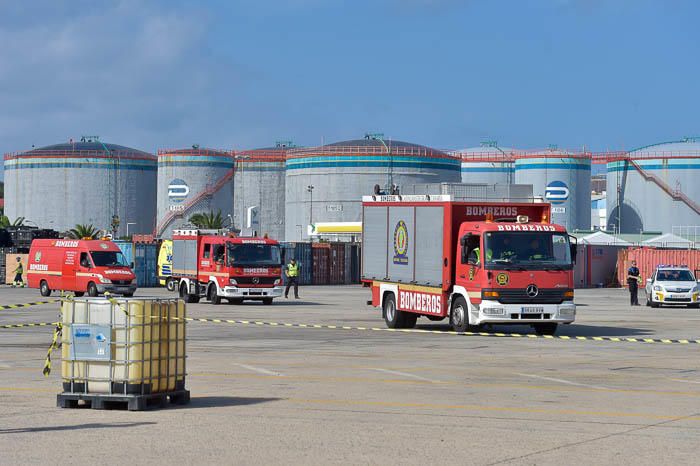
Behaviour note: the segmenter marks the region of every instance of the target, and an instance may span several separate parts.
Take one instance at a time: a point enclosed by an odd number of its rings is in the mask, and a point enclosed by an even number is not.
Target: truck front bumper
[[[278,286],[267,288],[244,288],[227,286],[222,290],[223,294],[221,296],[222,298],[243,299],[252,299],[275,298],[283,296],[283,287]]]
[[[127,294],[133,295],[137,289],[137,285],[133,284],[129,285],[101,284],[96,284],[99,293],[102,294],[106,292],[122,295]]]
[[[472,322],[474,322],[478,325],[487,323],[502,324],[527,324],[542,323],[546,322],[568,324],[574,322],[576,311],[576,305],[571,301],[566,301],[560,304],[503,304],[496,301],[484,300],[478,305],[473,305],[471,311]]]
[[[664,304],[695,304],[700,302],[700,295],[696,292],[681,292],[683,293],[664,291],[652,291],[652,301],[657,303]]]

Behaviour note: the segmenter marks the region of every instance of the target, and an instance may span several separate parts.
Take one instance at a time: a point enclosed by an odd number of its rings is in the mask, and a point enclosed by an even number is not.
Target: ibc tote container
[[[176,299],[116,299],[116,305],[106,299],[89,298],[64,301],[62,305],[62,377],[64,393],[127,395],[144,395],[185,390],[185,350],[186,334],[184,301]],[[79,339],[89,339],[88,343],[98,347],[96,351],[84,351],[89,345],[73,343]],[[100,351],[99,342],[105,345]]]
[[[312,243],[313,265],[313,285],[327,285],[330,281],[330,272],[329,268],[330,264],[330,245],[326,243]]]

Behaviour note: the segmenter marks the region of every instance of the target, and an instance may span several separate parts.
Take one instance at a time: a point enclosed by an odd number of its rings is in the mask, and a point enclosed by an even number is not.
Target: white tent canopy
[[[618,246],[623,247],[630,246],[633,244],[618,238],[614,236],[601,231],[596,232],[581,238],[580,243],[585,244],[591,245],[608,246]]]
[[[646,246],[660,247],[673,248],[680,248],[687,249],[696,247],[695,243],[685,238],[675,235],[671,233],[668,233],[652,238],[641,243]]]

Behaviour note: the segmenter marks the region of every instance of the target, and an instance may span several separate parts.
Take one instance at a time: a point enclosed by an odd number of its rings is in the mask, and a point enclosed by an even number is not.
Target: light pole
[[[313,225],[313,194],[314,186],[312,185],[308,185],[307,188],[307,192],[309,192],[310,196],[310,204],[309,221],[309,225]]]
[[[136,223],[134,222],[127,222],[126,225],[126,233],[127,239],[129,236],[129,226],[132,225],[136,225]]]
[[[387,194],[394,194],[393,183],[393,160],[391,156],[390,148],[386,143],[383,138],[383,133],[366,133],[365,138],[380,141],[383,146],[386,149],[389,161],[389,168],[387,182]]]

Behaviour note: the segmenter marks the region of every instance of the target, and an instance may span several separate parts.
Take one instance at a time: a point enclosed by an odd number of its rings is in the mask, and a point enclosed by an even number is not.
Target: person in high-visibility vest
[[[12,286],[15,287],[23,287],[25,286],[22,275],[23,275],[23,265],[20,256],[16,258],[17,263],[17,267],[14,271],[15,275]]]
[[[298,290],[298,278],[300,266],[297,263],[295,259],[291,259],[289,264],[287,264],[285,270],[285,274],[287,278],[287,282],[285,290],[285,298],[288,298],[289,290],[293,284],[294,290],[295,299],[299,299]]]

